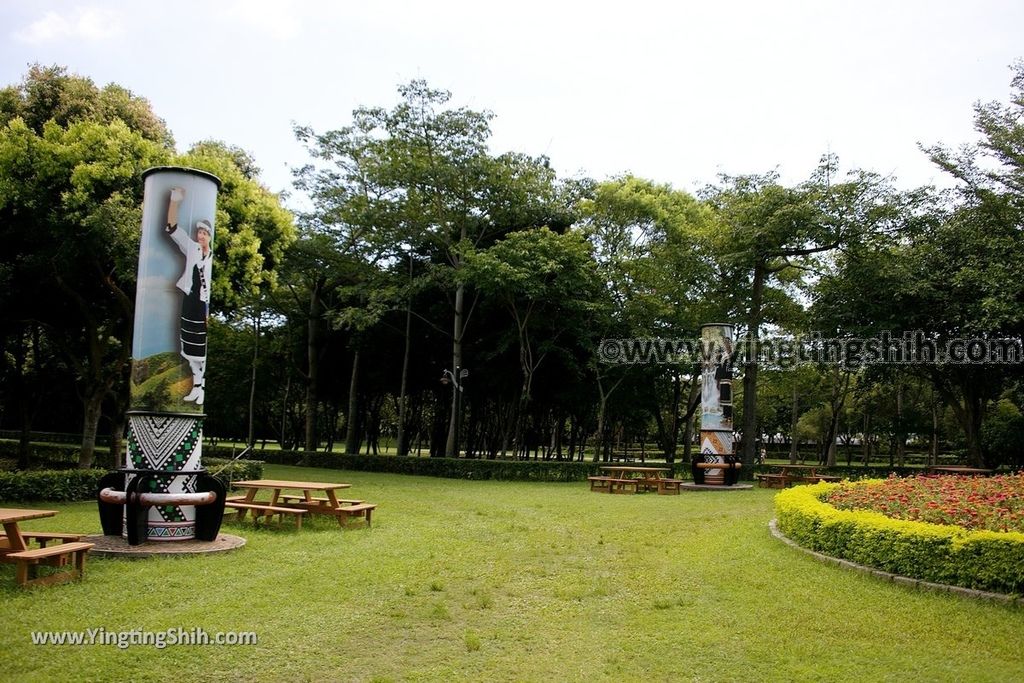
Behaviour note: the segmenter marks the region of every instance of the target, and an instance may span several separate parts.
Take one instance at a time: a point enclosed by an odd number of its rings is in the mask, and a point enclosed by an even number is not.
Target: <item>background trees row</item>
[[[892,180],[862,170],[846,171],[829,155],[805,182],[786,186],[775,173],[720,178],[695,196],[652,180],[626,176],[601,181],[557,177],[545,157],[490,151],[490,113],[451,106],[450,95],[417,80],[400,87],[396,106],[357,108],[346,125],[330,131],[295,128],[311,159],[294,173],[308,208],[292,215],[258,181],[258,168],[248,154],[223,142],[204,142],[179,155],[168,130],[144,100],[117,86],[101,88],[60,68],[32,67],[21,84],[0,91],[0,286],[4,372],[0,422],[6,429],[70,431],[72,418],[84,423],[82,465],[89,464],[98,425],[105,424],[116,442],[122,430],[143,168],[171,162],[209,170],[222,178],[207,402],[209,434],[298,448],[482,457],[605,458],[628,446],[688,459],[698,419],[698,374],[683,364],[599,364],[595,351],[603,338],[695,338],[705,321],[732,320],[742,335],[821,333],[831,337],[870,337],[882,331],[925,330],[936,339],[1022,336],[1022,254],[1024,64],[1016,65],[1010,103],[979,103],[974,114],[981,142],[954,151],[940,146],[922,150],[959,181],[955,190],[899,189]],[[742,424],[744,460],[752,464],[759,443],[786,443],[796,459],[798,443],[813,444],[822,462],[858,461],[887,452],[896,464],[914,447],[935,457],[941,448],[961,448],[971,464],[1021,462],[1020,366],[747,366],[737,384],[737,424]]]

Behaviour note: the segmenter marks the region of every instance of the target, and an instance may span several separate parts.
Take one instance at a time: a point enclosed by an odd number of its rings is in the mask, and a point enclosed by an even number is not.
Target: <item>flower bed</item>
[[[845,486],[829,493],[823,500],[840,509],[851,510],[859,509],[872,510],[892,518],[959,526],[969,530],[1013,531],[1024,532],[1024,473],[991,477],[927,476],[895,478],[860,486]]]
[[[793,541],[807,548],[881,570],[926,581],[1008,593],[1024,593],[1024,533],[1017,531],[970,530],[961,526],[895,518],[870,509],[840,509],[824,500],[831,496],[872,497],[887,480],[870,480],[862,482],[837,484],[823,483],[810,486],[800,486],[780,492],[775,499],[778,528]],[[907,510],[915,506],[909,505],[911,496],[907,495]]]

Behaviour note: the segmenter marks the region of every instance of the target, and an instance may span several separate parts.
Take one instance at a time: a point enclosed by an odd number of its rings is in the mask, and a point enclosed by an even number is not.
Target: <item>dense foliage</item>
[[[182,155],[147,101],[115,85],[100,87],[59,67],[32,67],[22,83],[0,91],[0,351],[0,428],[20,430],[19,466],[29,467],[31,431],[82,431],[81,466],[92,464],[97,432],[103,425],[116,452],[124,426],[142,169],[157,162],[191,165],[221,176],[207,390],[207,434],[252,443],[275,441],[285,450],[581,462],[642,453],[672,462],[689,459],[699,424],[699,376],[692,361],[606,364],[597,352],[603,339],[694,339],[703,322],[731,320],[742,338],[810,334],[845,340],[923,329],[932,341],[1024,336],[1021,154],[1024,62],[1016,65],[1010,103],[979,103],[974,112],[979,141],[954,152],[938,144],[925,152],[959,183],[954,190],[904,189],[867,169],[845,169],[829,154],[804,181],[787,186],[776,173],[724,176],[695,195],[630,174],[601,180],[558,177],[545,156],[491,151],[491,113],[453,105],[451,94],[417,80],[400,86],[393,106],[361,106],[332,130],[294,129],[311,160],[294,171],[303,209],[293,217],[260,183],[255,159],[227,142],[203,141]],[[788,363],[777,360],[737,364],[733,400],[747,474],[761,446],[829,464],[934,464],[954,453],[969,465],[1024,466],[1021,365]]]

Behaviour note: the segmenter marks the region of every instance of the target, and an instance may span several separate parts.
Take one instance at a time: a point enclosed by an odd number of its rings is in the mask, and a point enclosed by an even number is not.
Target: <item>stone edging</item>
[[[891,573],[865,566],[843,559],[820,553],[801,546],[784,535],[777,527],[776,519],[771,519],[768,524],[770,532],[774,537],[790,546],[806,553],[820,561],[837,565],[843,568],[874,576],[878,578],[902,585],[934,591],[954,593],[975,599],[988,600],[1024,608],[1024,597],[1017,597],[1010,595],[930,582]]]

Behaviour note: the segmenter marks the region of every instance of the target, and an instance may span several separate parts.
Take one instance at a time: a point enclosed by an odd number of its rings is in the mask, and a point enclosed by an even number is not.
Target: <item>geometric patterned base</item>
[[[93,557],[122,558],[141,558],[207,554],[230,551],[243,547],[246,543],[246,539],[232,534],[219,534],[213,542],[195,541],[180,541],[172,543],[160,542],[144,542],[136,546],[131,546],[122,537],[97,535],[88,536],[82,540],[95,544],[90,553]]]
[[[195,493],[197,474],[201,467],[203,417],[146,413],[129,415],[126,465],[128,469],[158,471],[162,473],[149,477],[143,492],[158,493]],[[195,507],[191,505],[157,505],[149,508],[147,538],[153,541],[178,542],[195,538]],[[128,474],[125,484],[129,483],[136,475]],[[121,534],[127,538],[127,527]]]
[[[176,526],[165,526],[155,525],[151,522],[147,530],[147,536],[148,540],[157,542],[164,541],[177,541],[195,539],[195,523]]]

